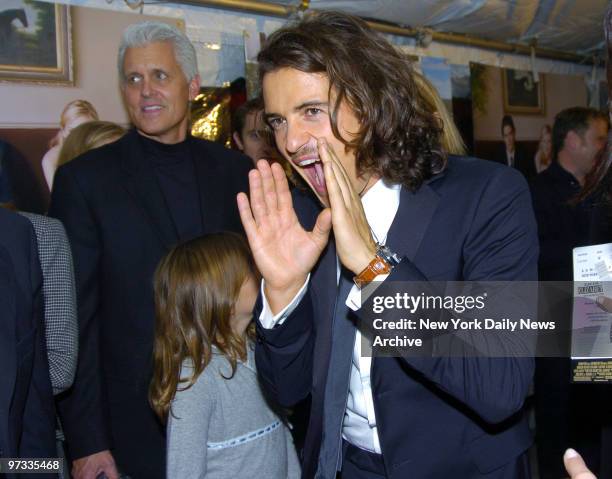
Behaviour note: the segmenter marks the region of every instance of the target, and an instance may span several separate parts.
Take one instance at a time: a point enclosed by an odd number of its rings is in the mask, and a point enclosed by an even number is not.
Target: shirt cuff
[[[262,278],[261,287],[261,291],[263,307],[259,317],[259,320],[262,326],[266,329],[271,329],[278,325],[282,325],[289,315],[296,309],[306,292],[310,277],[310,274],[307,275],[306,281],[290,303],[285,308],[275,315],[272,312],[264,292],[265,281]]]
[[[361,289],[354,285],[352,287],[345,303],[347,307],[354,311],[361,309],[362,301],[365,302],[384,280],[386,280],[389,274],[382,274],[376,276],[374,280],[362,288]]]

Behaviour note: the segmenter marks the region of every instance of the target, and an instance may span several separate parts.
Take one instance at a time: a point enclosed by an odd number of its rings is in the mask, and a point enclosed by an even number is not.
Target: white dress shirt
[[[353,353],[349,387],[349,391],[342,429],[342,435],[350,443],[362,449],[381,454],[381,450],[376,423],[370,379],[371,363],[372,357],[362,357],[361,353],[362,339],[361,333],[357,329]],[[399,208],[401,185],[387,185],[383,180],[379,180],[363,195],[362,200],[365,214],[375,240],[380,244],[384,244],[390,227]],[[291,303],[276,315],[272,314],[264,293],[264,285],[263,280],[261,287],[263,302],[263,308],[259,319],[263,327],[270,329],[277,324],[282,324],[295,309],[305,294],[310,277],[309,275],[306,281]],[[353,310],[358,310],[361,306],[361,292],[357,286],[353,286],[346,300],[346,305]],[[375,280],[382,281],[389,275],[379,275]],[[338,282],[340,271],[338,263],[337,274]]]

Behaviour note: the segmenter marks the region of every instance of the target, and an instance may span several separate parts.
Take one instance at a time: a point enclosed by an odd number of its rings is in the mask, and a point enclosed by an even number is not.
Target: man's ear
[[[580,146],[583,142],[583,138],[575,131],[574,130],[570,130],[567,134],[564,143],[563,142],[564,148],[568,147],[572,150],[574,150]]]
[[[197,75],[189,82],[189,101],[193,101],[199,93],[200,89],[200,77],[201,76]]]
[[[234,132],[232,135],[232,137],[235,143],[239,150],[244,151],[244,146],[238,133],[239,132]]]

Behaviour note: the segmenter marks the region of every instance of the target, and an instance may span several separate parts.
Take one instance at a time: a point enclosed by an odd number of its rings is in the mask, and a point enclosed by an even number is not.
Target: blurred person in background
[[[548,167],[552,161],[552,128],[547,124],[542,127],[537,151],[534,158],[534,162],[537,173],[540,173]]]
[[[79,125],[70,132],[63,143],[58,156],[57,163],[58,168],[79,156],[88,151],[116,141],[122,137],[127,131],[123,126],[110,122],[96,120]]]
[[[54,176],[58,166],[57,164],[60,150],[64,141],[72,129],[86,122],[100,119],[98,113],[91,103],[85,100],[78,99],[71,102],[66,105],[60,116],[60,129],[54,138],[50,141],[50,149],[44,154],[42,161],[42,167],[45,179],[50,191],[52,187]]]
[[[254,164],[260,159],[265,159],[270,162],[279,161],[281,157],[274,144],[271,133],[263,118],[264,108],[261,98],[255,98],[244,103],[237,109],[232,119],[232,139],[239,150],[252,159]]]

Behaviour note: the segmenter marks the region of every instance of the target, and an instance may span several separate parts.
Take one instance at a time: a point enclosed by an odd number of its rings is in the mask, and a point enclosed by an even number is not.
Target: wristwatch
[[[394,253],[385,245],[377,244],[377,248],[376,255],[372,261],[366,266],[366,268],[353,278],[354,283],[360,288],[372,282],[378,275],[390,273],[395,266],[400,263],[401,259],[398,255]]]

